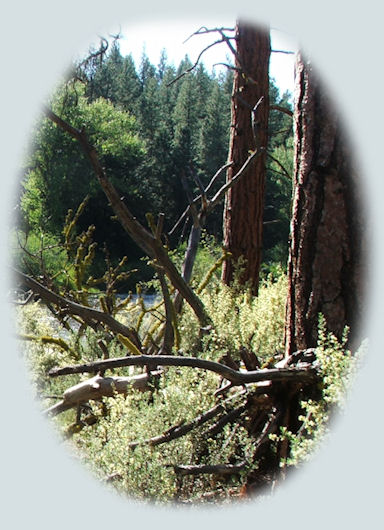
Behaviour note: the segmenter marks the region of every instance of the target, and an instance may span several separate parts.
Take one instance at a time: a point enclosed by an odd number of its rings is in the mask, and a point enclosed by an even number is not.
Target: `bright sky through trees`
[[[213,24],[208,22],[185,21],[181,22],[176,20],[165,23],[161,21],[129,26],[122,26],[121,33],[120,48],[123,55],[131,53],[136,63],[139,64],[144,50],[152,64],[157,65],[163,48],[167,51],[168,62],[173,62],[176,67],[183,58],[187,54],[192,62],[196,60],[203,49],[215,40],[219,40],[220,36],[216,33],[204,35],[196,35],[188,39],[188,37],[203,25],[209,28],[218,27],[234,27],[234,21],[218,21]],[[294,56],[283,53],[271,53],[270,73],[283,93],[286,90],[293,91],[293,75]],[[231,59],[231,53],[226,43],[220,43],[207,50],[203,55],[201,60],[205,65],[209,72],[215,63],[228,63]],[[295,39],[281,31],[273,29],[271,33],[273,50],[297,51],[297,43]],[[223,67],[215,66],[215,71]]]

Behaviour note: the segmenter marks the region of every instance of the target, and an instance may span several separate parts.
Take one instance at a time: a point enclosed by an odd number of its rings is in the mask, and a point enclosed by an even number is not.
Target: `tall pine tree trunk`
[[[237,54],[235,63],[236,69],[234,80],[232,99],[229,160],[235,162],[227,174],[227,180],[231,180],[249,156],[249,152],[258,148],[266,148],[268,137],[269,77],[270,38],[268,29],[256,27],[239,22],[236,29]],[[241,278],[241,284],[250,281],[253,291],[257,295],[261,259],[265,177],[265,161],[266,155],[264,150],[255,160],[242,178],[228,193],[225,200],[223,226],[225,247],[231,254],[232,258],[224,262],[221,279],[228,285],[232,282],[235,264],[241,258],[245,258],[245,268]],[[251,123],[252,110],[262,96],[264,98],[257,110],[258,131],[256,140]]]
[[[316,346],[319,312],[324,315],[328,330],[340,338],[346,325],[350,326],[353,331],[361,314],[362,292],[361,252],[362,236],[362,205],[357,199],[356,173],[351,162],[352,153],[341,130],[338,116],[325,95],[310,65],[299,54],[296,65],[295,107],[294,111],[295,147],[293,210],[292,214],[288,271],[289,288],[286,319],[286,354],[302,349]]]

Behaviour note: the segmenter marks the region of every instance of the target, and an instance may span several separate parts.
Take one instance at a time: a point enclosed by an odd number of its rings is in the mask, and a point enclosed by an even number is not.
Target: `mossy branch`
[[[113,333],[120,334],[128,338],[140,348],[140,344],[136,332],[132,329],[124,325],[107,313],[79,304],[61,296],[44,286],[31,277],[19,271],[15,271],[19,281],[20,281],[35,293],[41,296],[42,299],[49,303],[57,306],[63,311],[69,312],[73,315],[80,317],[86,323],[102,324],[107,326]]]
[[[67,342],[63,339],[59,337],[48,336],[46,335],[40,336],[36,336],[28,334],[18,334],[17,338],[23,340],[37,342],[43,344],[50,344],[54,345],[71,354],[76,360],[80,360],[80,355],[71,348]]]

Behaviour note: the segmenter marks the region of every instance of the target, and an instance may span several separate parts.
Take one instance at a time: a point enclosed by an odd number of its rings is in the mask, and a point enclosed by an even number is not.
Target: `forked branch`
[[[210,320],[201,301],[183,278],[170,258],[167,251],[158,239],[141,225],[130,211],[113,185],[108,178],[102,165],[95,147],[90,142],[84,130],[76,129],[49,109],[46,109],[46,116],[71,136],[77,140],[91,164],[96,176],[114,211],[122,226],[139,247],[150,257],[155,260],[162,268],[172,284],[192,308],[201,325],[204,326],[208,324]]]
[[[17,270],[15,272],[19,280],[36,294],[38,294],[44,301],[57,306],[63,311],[70,313],[72,315],[78,316],[85,322],[92,322],[106,325],[113,332],[129,338],[136,346],[140,347],[137,336],[133,329],[126,326],[107,313],[79,304],[61,296],[44,286],[31,277]]]

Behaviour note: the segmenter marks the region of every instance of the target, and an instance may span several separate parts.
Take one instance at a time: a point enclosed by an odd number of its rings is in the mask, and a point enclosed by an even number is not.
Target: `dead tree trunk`
[[[363,216],[362,206],[357,199],[356,171],[351,161],[352,154],[341,130],[338,113],[332,107],[310,65],[299,54],[296,65],[296,77],[294,117],[295,151],[294,188],[288,269],[289,288],[286,319],[286,354],[316,346],[319,312],[324,315],[328,330],[341,337],[345,325],[350,326],[352,331],[356,330],[356,322],[361,315],[362,293],[362,263],[361,256]]]
[[[266,149],[268,136],[269,76],[270,38],[268,29],[260,28],[239,22],[236,29],[237,52],[235,58],[235,71],[232,101],[231,135],[230,139],[229,160],[234,161],[227,173],[227,181],[231,180],[248,157],[250,151]],[[228,285],[232,282],[235,264],[241,257],[245,259],[245,268],[240,281],[244,283],[250,280],[253,291],[257,295],[261,259],[265,177],[265,155],[264,151],[248,169],[241,182],[228,191],[225,202],[223,223],[224,237],[224,245],[233,258],[224,262],[221,279]],[[256,110],[255,106],[260,102]]]

